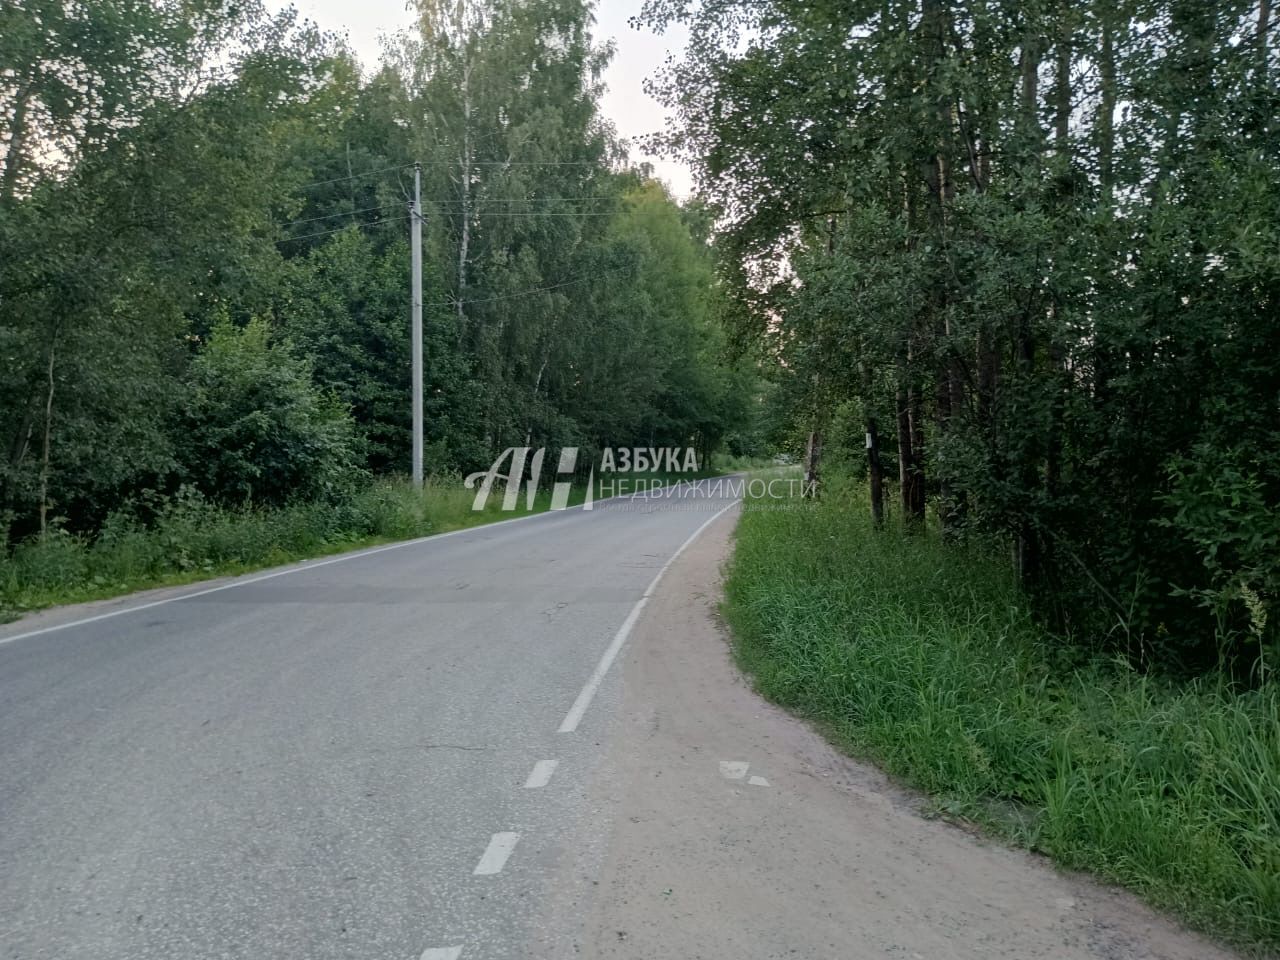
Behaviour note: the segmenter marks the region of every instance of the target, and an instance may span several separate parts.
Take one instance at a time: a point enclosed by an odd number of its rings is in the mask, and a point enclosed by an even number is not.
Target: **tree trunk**
[[[1029,521],[1024,519],[1020,524],[1014,547],[1014,561],[1015,575],[1019,583],[1026,589],[1040,581],[1041,570],[1039,537]]]
[[[8,475],[3,494],[4,499],[0,504],[0,550],[11,541],[13,521],[16,517],[16,502],[18,483],[18,472],[29,451],[34,429],[38,397],[32,397],[26,405],[9,455],[9,466]]]
[[[30,398],[27,404],[10,452],[9,463],[11,472],[15,472],[21,465],[30,449],[30,443],[34,432],[35,414],[38,402],[38,395]]]
[[[1024,139],[1022,146],[1027,160],[1039,168],[1044,144],[1044,134],[1039,121],[1039,71],[1042,48],[1041,30],[1035,20],[1033,10],[1023,9],[1026,20],[1020,52],[1021,98],[1019,115]],[[1023,586],[1031,586],[1039,579],[1040,571],[1039,537],[1032,518],[1023,506],[1023,513],[1017,518],[1013,560],[1016,577]],[[1035,296],[1031,295],[1028,303],[1019,317],[1014,335],[1014,351],[1024,387],[1032,381],[1037,348],[1032,321]],[[1022,445],[1018,462],[1012,466],[1017,484],[1027,500],[1040,482],[1040,472],[1035,443]]]
[[[44,537],[47,531],[47,516],[49,507],[48,488],[50,465],[51,439],[55,385],[55,347],[51,339],[48,352],[47,383],[43,437],[43,446],[40,482],[40,497],[39,516],[41,537]]]
[[[900,382],[895,394],[897,444],[898,450],[898,466],[899,492],[902,514],[904,520],[911,515],[911,484],[914,473],[911,461],[911,432],[906,389]]]
[[[915,525],[924,520],[925,510],[924,476],[922,466],[921,406],[919,387],[909,383],[899,387],[897,394],[898,448],[900,492],[903,516],[908,525]]]
[[[926,492],[924,462],[924,418],[922,393],[918,383],[911,383],[908,388],[908,403],[911,455],[911,462],[913,470],[911,493],[911,508],[910,519],[917,523],[923,523],[926,511]]]
[[[1114,48],[1113,29],[1109,19],[1104,19],[1102,25],[1101,50],[1099,65],[1100,88],[1099,111],[1097,120],[1100,186],[1104,205],[1110,207],[1114,186],[1114,117],[1117,101],[1116,62]]]
[[[550,346],[545,352],[535,380],[534,387],[532,393],[532,399],[536,404],[538,394],[545,370],[549,361]],[[528,422],[526,430],[525,446],[530,446],[532,437],[532,424]]]
[[[804,464],[804,489],[806,493],[811,492],[812,496],[817,497],[819,492],[820,476],[820,466],[822,450],[822,436],[820,431],[814,430],[808,436]]]
[[[981,431],[988,463],[995,464],[998,453],[1000,436],[997,426],[998,400],[1001,366],[999,353],[996,348],[996,336],[992,326],[984,319],[980,323],[976,339],[976,394],[975,401],[977,422]]]
[[[1265,83],[1269,56],[1269,39],[1271,8],[1271,0],[1259,0],[1258,7],[1258,17],[1256,31],[1256,40],[1258,49],[1259,71],[1259,78]]]
[[[1031,516],[1025,512],[1018,520],[1017,535],[1015,550],[1015,573],[1020,583],[1025,587],[1032,587],[1040,579],[1040,560],[1039,535]],[[1017,356],[1024,386],[1031,381],[1035,364],[1036,346],[1030,315],[1025,312],[1020,319],[1017,338]],[[1037,467],[1038,459],[1034,445],[1025,445],[1021,451],[1018,484],[1025,497],[1029,499],[1032,490],[1039,486],[1040,476]]]
[[[3,173],[0,177],[0,204],[7,205],[12,201],[16,192],[17,180],[22,166],[27,130],[27,111],[31,93],[31,86],[29,85],[17,96],[12,115],[9,140],[7,146]]]
[[[471,129],[470,124],[472,107],[470,77],[472,66],[469,58],[463,70],[462,98],[463,102],[463,142],[460,160],[461,219],[457,273],[457,300],[456,307],[459,326],[462,327],[465,321],[465,307],[470,236],[472,162],[471,151]]]
[[[1038,157],[1043,134],[1038,117],[1039,83],[1039,73],[1041,50],[1041,40],[1039,34],[1039,25],[1034,21],[1033,10],[1023,7],[1023,14],[1026,20],[1019,56],[1019,67],[1021,79],[1019,122],[1025,142],[1021,145],[1028,155]]]
[[[1064,13],[1062,21],[1059,25],[1059,36],[1056,48],[1055,81],[1054,90],[1055,107],[1054,146],[1060,160],[1070,161],[1069,133],[1072,106],[1071,99],[1071,23],[1068,13]]]
[[[1099,162],[1099,184],[1104,222],[1109,223],[1114,213],[1114,165],[1115,131],[1114,117],[1118,99],[1113,25],[1109,18],[1103,18],[1099,67],[1100,86],[1098,115],[1096,124]],[[1109,395],[1114,364],[1109,336],[1095,327],[1091,338],[1093,345],[1093,390],[1095,402],[1102,405]],[[1107,269],[1114,269],[1108,264]]]

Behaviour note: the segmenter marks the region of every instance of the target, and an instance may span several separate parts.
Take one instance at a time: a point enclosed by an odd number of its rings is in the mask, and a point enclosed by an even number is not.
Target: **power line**
[[[284,238],[276,243],[286,243],[330,235],[354,227],[369,227],[409,219],[409,214],[404,216],[383,218],[369,222],[354,224],[346,224],[337,228],[294,237]]]
[[[630,269],[626,267],[622,267],[589,276],[580,277],[575,279],[547,286],[525,290],[516,293],[461,301],[462,305],[493,302],[521,297],[550,291],[573,285],[600,279]],[[455,299],[428,304],[428,306],[456,306],[460,302]]]
[[[490,161],[474,160],[468,164],[471,166],[597,166],[606,169],[607,165],[599,161]],[[346,176],[302,184],[298,189],[308,189],[312,187],[328,185],[375,176],[383,173],[411,168],[413,163],[404,163]],[[458,162],[451,160],[428,160],[421,163],[430,166],[452,165]]]
[[[483,166],[516,167],[530,167],[549,166],[553,167],[576,166],[598,167],[603,170],[609,170],[609,163],[597,160],[573,161],[534,161],[470,160],[467,165],[472,167]],[[346,176],[301,184],[298,189],[308,189],[313,187],[345,182],[378,175],[384,173],[412,168],[414,163],[404,163]],[[455,160],[427,160],[420,163],[424,166],[450,166],[460,163]]]
[[[563,211],[508,210],[499,212],[476,215],[488,219],[506,219],[560,217],[612,217],[618,215],[618,211]],[[340,232],[350,226],[366,227],[408,219],[409,215],[398,217],[386,217],[364,223],[348,224],[336,228],[283,239],[277,242],[282,243],[315,238]],[[277,224],[276,226],[284,228],[300,224],[398,208],[400,204],[393,204],[342,212]],[[424,200],[423,204],[441,204],[454,202]],[[647,212],[642,208],[635,208],[634,212]],[[660,212],[656,209],[650,212]]]
[[[609,168],[607,162],[597,160],[593,161],[532,161],[470,160],[468,166],[597,166],[603,169]],[[420,162],[424,165],[452,165],[459,162],[454,160],[429,160]]]
[[[526,211],[508,211],[488,213],[477,213],[478,218],[484,219],[511,218],[560,217],[614,217],[619,215],[619,211],[559,211],[545,212],[534,210]],[[456,213],[460,211],[444,211],[450,213]]]
[[[327,185],[365,178],[392,171],[396,171],[412,167],[412,164],[398,164],[398,165],[386,167],[358,174],[327,180],[317,181],[300,185],[299,189],[307,189],[317,186]]]
[[[613,217],[618,215],[618,211],[554,211],[550,212],[532,211],[506,211],[479,215],[487,219],[504,219],[562,217]],[[284,243],[324,236],[339,232],[351,226],[364,227],[373,226],[408,219],[409,215],[397,217],[386,217],[363,223],[347,224],[336,228],[283,239],[276,242]],[[286,223],[276,225],[283,227],[309,222],[397,207],[399,204],[354,211]],[[422,201],[426,204],[432,201]]]
[[[357,210],[340,212],[314,217],[279,223],[275,225],[282,228],[339,217],[352,216],[372,212],[401,207],[401,203],[376,206]]]
[[[500,204],[551,203],[604,202],[626,202],[632,198],[625,196],[590,196],[588,197],[545,197],[523,198],[472,198],[465,201],[453,198],[445,199],[423,199],[425,204],[444,205],[442,204],[456,205],[465,203],[478,206],[485,203]],[[691,195],[673,195],[672,199],[689,199]]]
[[[485,218],[550,217],[588,217],[615,216],[619,211],[550,211],[528,210],[507,210],[500,212],[481,213],[478,209],[475,216]],[[367,213],[399,208],[401,204],[397,203],[341,212],[274,224],[281,229],[302,224],[353,216]],[[422,203],[436,206],[455,205],[461,201],[441,200],[424,200]],[[506,200],[494,201],[471,201],[476,204],[487,202],[511,204],[540,201]],[[449,213],[461,212],[455,209],[442,212]],[[635,208],[634,212],[643,212],[643,208]]]
[[[423,203],[444,204],[457,204],[466,202],[472,204],[496,203],[504,204],[572,202],[621,201],[626,197],[606,196],[587,196],[585,197],[541,197],[519,198],[472,198],[466,201],[452,198],[435,200],[426,198]]]

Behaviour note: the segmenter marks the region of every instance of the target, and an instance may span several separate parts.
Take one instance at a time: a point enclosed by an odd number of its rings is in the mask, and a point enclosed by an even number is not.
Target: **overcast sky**
[[[621,136],[632,141],[630,153],[633,160],[648,160],[679,196],[691,191],[691,178],[686,166],[644,154],[634,140],[664,127],[664,109],[643,91],[643,81],[660,67],[669,52],[679,53],[683,44],[684,32],[671,31],[661,36],[631,28],[626,21],[639,10],[639,0],[598,0],[595,34],[598,40],[613,39],[617,51],[605,78],[609,87],[602,104],[603,113],[612,120]],[[349,44],[368,68],[376,64],[380,53],[379,35],[408,27],[412,21],[404,0],[293,0],[293,6],[323,29],[346,35]],[[286,0],[277,0],[275,7],[287,6]]]

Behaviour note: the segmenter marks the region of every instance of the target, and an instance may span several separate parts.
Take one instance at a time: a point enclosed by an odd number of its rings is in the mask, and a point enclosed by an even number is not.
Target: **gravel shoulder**
[[[892,784],[879,770],[841,755],[804,723],[757,697],[731,660],[726,631],[718,616],[722,565],[731,553],[736,510],[708,529],[678,560],[645,611],[626,648],[620,713],[608,736],[608,774],[596,780],[596,801],[613,826],[601,862],[592,865],[592,895],[575,902],[578,954],[593,958],[710,960],[752,958],[857,958],[1119,960],[1218,960],[1235,956],[1157,914],[1133,896],[1058,870],[1048,861],[923,815],[923,799]]]

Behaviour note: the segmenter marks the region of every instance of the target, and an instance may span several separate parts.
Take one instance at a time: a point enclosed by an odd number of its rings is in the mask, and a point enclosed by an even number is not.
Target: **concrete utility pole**
[[[420,489],[423,484],[423,444],[424,422],[423,391],[422,301],[421,178],[421,163],[414,163],[414,199],[411,211],[412,302],[411,313],[412,395],[412,481],[415,488]]]

